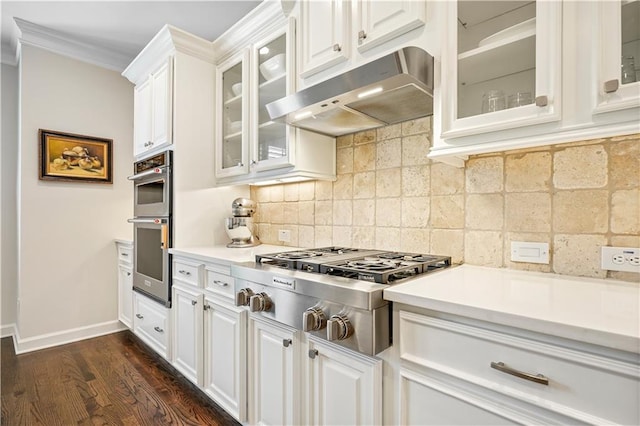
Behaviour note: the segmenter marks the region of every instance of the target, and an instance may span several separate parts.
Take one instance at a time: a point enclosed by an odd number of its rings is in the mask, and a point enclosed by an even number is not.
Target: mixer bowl
[[[225,220],[225,229],[227,234],[232,241],[231,243],[227,244],[227,247],[234,248],[251,247],[256,246],[261,244],[257,237],[253,235],[253,220],[249,217],[227,217]]]

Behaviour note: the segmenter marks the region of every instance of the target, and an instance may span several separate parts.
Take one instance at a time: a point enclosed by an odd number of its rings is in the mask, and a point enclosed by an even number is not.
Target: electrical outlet
[[[602,269],[616,271],[635,272],[640,273],[640,248],[618,247],[613,247],[603,246],[601,252],[601,265]]]
[[[290,242],[291,240],[291,231],[289,230],[279,230],[278,233],[278,240],[282,242]]]

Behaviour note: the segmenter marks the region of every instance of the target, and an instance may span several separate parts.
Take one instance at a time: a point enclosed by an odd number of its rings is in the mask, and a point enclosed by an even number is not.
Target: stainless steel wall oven
[[[134,182],[134,211],[135,217],[128,221],[134,225],[134,258],[133,289],[151,298],[168,307],[171,305],[171,263],[168,251],[172,244],[172,190],[171,151],[167,151],[134,163],[135,174],[128,178]]]

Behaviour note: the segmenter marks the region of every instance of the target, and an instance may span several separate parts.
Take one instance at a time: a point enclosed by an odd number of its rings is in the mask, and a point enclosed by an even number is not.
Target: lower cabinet
[[[638,405],[640,398],[640,369],[638,355],[512,328],[505,326],[435,313],[423,314],[395,306],[399,333],[398,339],[400,363],[398,424],[640,424]]]
[[[382,424],[382,361],[378,359],[369,357],[328,344],[323,341],[309,337],[307,355],[307,424],[342,424],[357,425]]]
[[[172,306],[174,322],[173,345],[173,365],[192,382],[200,386],[203,385],[203,292],[199,289],[173,284]]]
[[[213,296],[205,295],[204,303],[204,391],[218,404],[242,423],[246,420],[247,392],[246,385],[246,313],[243,309],[237,308],[230,303]]]
[[[249,407],[249,424],[278,425],[291,425],[300,424],[300,414],[301,400],[300,396],[301,372],[299,365],[300,341],[299,334],[296,330],[250,316],[249,320],[248,363]]]
[[[170,310],[140,293],[133,292],[133,333],[147,344],[161,356],[169,360],[171,355],[170,348],[170,336],[171,332],[170,325]]]
[[[118,261],[118,320],[131,329],[133,325],[133,247],[131,243],[117,241],[116,245]]]

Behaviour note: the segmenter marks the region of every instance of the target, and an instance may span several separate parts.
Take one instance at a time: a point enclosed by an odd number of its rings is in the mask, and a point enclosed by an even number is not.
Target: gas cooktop
[[[343,277],[385,284],[390,284],[396,281],[450,266],[451,258],[447,256],[442,256],[412,253],[338,247],[325,247],[305,250],[256,255],[256,262],[281,268]]]

